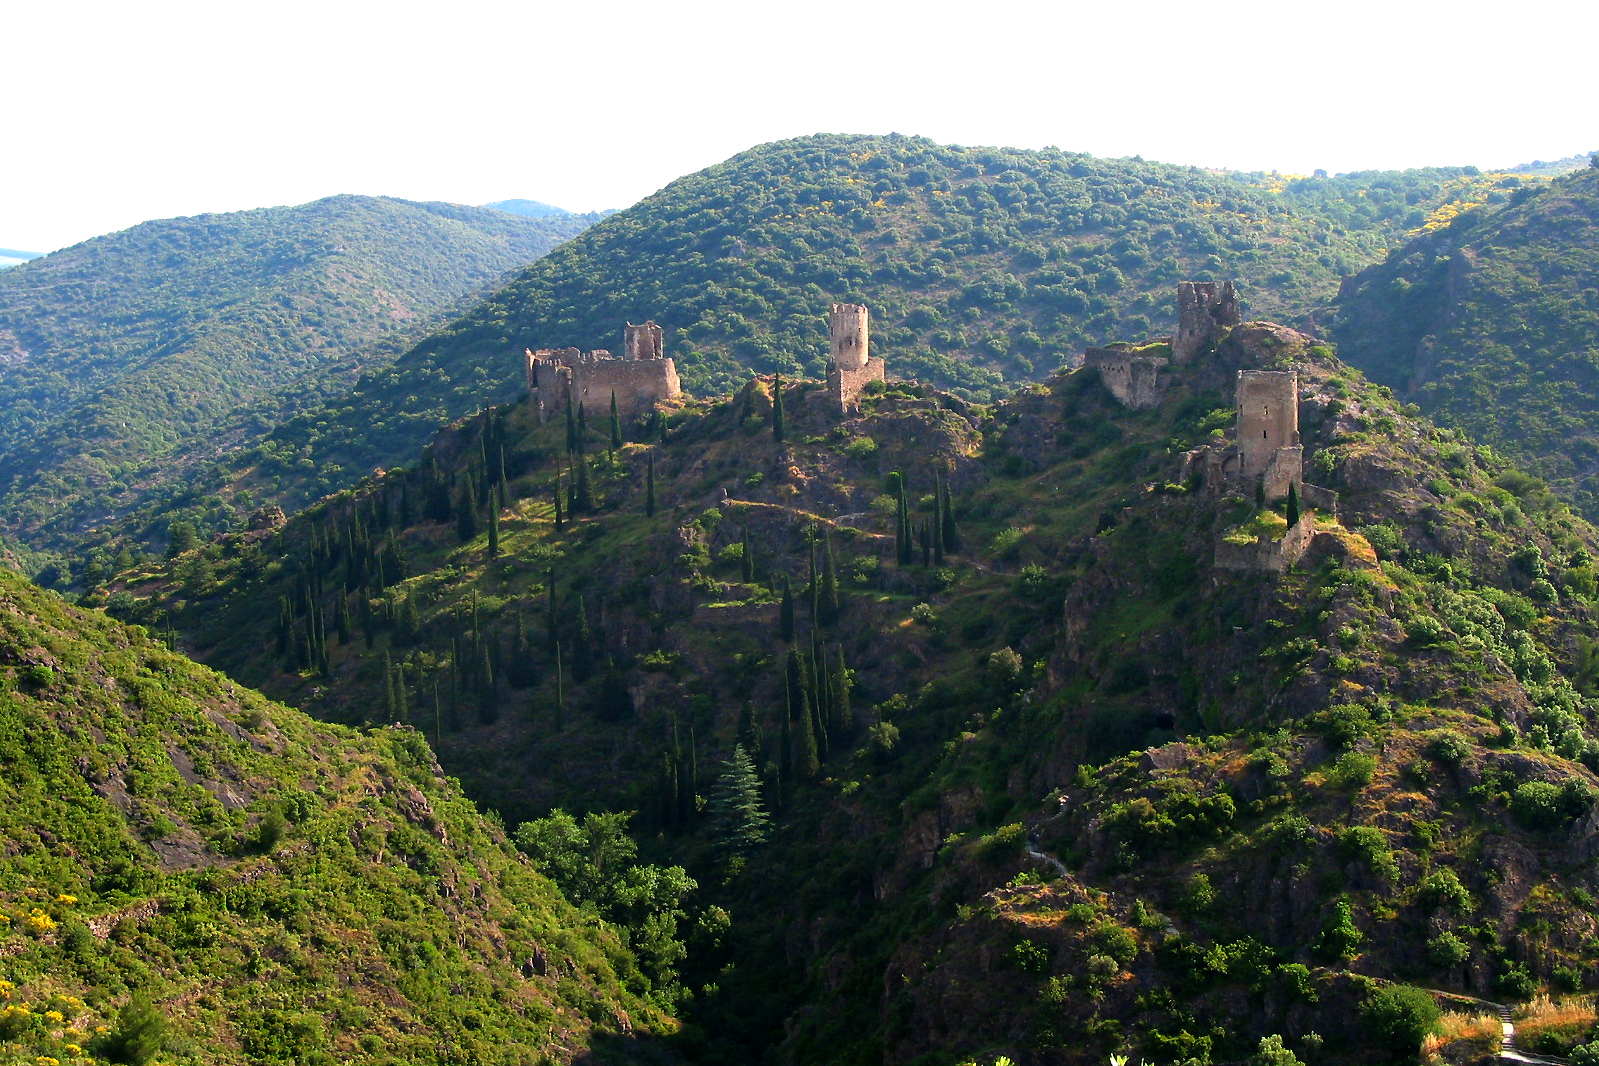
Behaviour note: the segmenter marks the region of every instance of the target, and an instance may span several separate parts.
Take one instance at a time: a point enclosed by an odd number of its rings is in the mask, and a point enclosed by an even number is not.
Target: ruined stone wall
[[[868,383],[885,380],[885,363],[881,358],[869,358],[865,366],[856,370],[843,369],[835,364],[828,370],[827,381],[828,390],[842,414],[856,414],[860,408],[859,397]]]
[[[582,404],[589,417],[608,413],[611,396],[614,391],[620,415],[624,418],[637,418],[660,400],[681,395],[681,387],[673,359],[651,358],[639,360],[613,360],[586,361],[574,368],[573,379],[576,394],[573,400]]]
[[[1126,352],[1112,349],[1088,348],[1085,354],[1085,366],[1096,368],[1102,381],[1122,405],[1134,409],[1144,409],[1158,406],[1163,397],[1165,381],[1160,372],[1169,363],[1164,357],[1131,355]]]
[[[1217,540],[1215,566],[1222,569],[1281,571],[1296,562],[1307,550],[1316,534],[1314,514],[1306,510],[1295,525],[1288,530],[1282,540],[1276,541],[1265,539],[1242,545],[1228,543],[1224,540]]]
[[[870,360],[869,349],[869,313],[867,307],[850,304],[832,304],[830,311],[830,367],[836,367],[844,371],[858,371],[867,367]]]
[[[1219,283],[1211,282],[1180,282],[1178,286],[1178,327],[1173,339],[1173,361],[1180,364],[1191,361],[1198,353],[1214,346],[1226,328],[1239,324],[1242,315],[1232,282]]]
[[[1242,458],[1240,474],[1248,478],[1265,473],[1278,449],[1299,446],[1298,416],[1298,380],[1296,371],[1240,371],[1237,379],[1236,400],[1238,412],[1237,439]]]
[[[1262,476],[1263,493],[1266,500],[1276,500],[1287,496],[1291,486],[1303,486],[1303,449],[1297,445],[1281,448],[1273,453]]]
[[[664,358],[664,341],[662,328],[652,320],[648,320],[643,325],[627,323],[624,330],[624,359],[629,360],[658,359]]]

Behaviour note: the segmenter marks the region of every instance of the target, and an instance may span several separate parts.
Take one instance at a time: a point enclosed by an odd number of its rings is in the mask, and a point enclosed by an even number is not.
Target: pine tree
[[[783,383],[780,373],[774,377],[772,422],[773,436],[774,442],[781,443],[785,441],[786,428],[783,401]]]
[[[615,391],[612,390],[610,398],[610,418],[609,422],[610,440],[610,448],[613,453],[622,447],[622,435]]]
[[[712,791],[708,807],[713,848],[723,857],[745,854],[764,843],[767,837],[770,820],[761,804],[759,779],[753,761],[742,744],[736,744],[732,754],[725,762]]]
[[[645,507],[646,517],[653,517],[656,507],[656,487],[654,454],[652,450],[647,457],[647,469]]]

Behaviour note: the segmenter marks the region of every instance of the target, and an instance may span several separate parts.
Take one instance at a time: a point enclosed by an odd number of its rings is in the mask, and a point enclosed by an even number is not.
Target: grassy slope
[[[1352,363],[1411,398],[1441,421],[1459,427],[1552,481],[1557,491],[1592,516],[1599,502],[1590,481],[1599,464],[1599,377],[1594,366],[1599,347],[1599,298],[1593,265],[1599,245],[1599,171],[1588,167],[1510,205],[1466,214],[1453,225],[1426,234],[1352,280],[1339,300],[1339,347]]]
[[[438,770],[425,743],[409,729],[357,734],[276,705],[98,613],[73,610],[17,578],[0,573],[0,880],[0,1031],[3,1055],[73,1057],[64,1045],[90,1046],[96,1025],[115,1025],[116,1006],[134,992],[151,999],[173,1025],[163,1063],[436,1062],[442,1046],[459,1062],[524,1062],[542,1053],[559,1062],[607,1042],[626,1058],[619,1035],[631,1027],[642,1040],[663,1030],[664,1020],[625,988],[637,971],[613,933],[568,906]],[[281,835],[265,839],[262,826],[282,814]],[[535,955],[544,961],[539,972],[522,968]]]
[[[587,225],[581,217],[531,221],[484,209],[341,195],[301,206],[149,222],[53,254],[0,275],[0,513],[7,531],[36,547],[60,547],[142,503],[196,464],[258,439],[277,421],[347,387],[358,373],[379,365],[454,310]]]
[[[866,417],[839,426],[811,385],[789,386],[789,444],[770,441],[770,383],[674,414],[669,444],[632,445],[596,467],[605,507],[555,533],[547,500],[561,427],[534,427],[525,404],[504,412],[514,506],[502,515],[503,559],[486,565],[484,534],[460,545],[453,525],[414,520],[395,531],[410,577],[385,592],[403,626],[376,625],[373,648],[330,641],[331,681],[283,669],[270,638],[279,595],[293,595],[298,567],[358,509],[419,507],[422,474],[403,474],[309,512],[258,552],[235,540],[178,562],[165,606],[205,657],[329,718],[363,717],[382,704],[382,653],[401,663],[416,722],[443,728],[441,756],[474,793],[518,819],[555,804],[633,809],[736,917],[727,955],[690,961],[690,984],[705,982],[685,1045],[707,1061],[742,1061],[776,1044],[802,1061],[949,1063],[982,1051],[1082,1063],[1118,1048],[1171,1059],[1182,1033],[1241,1058],[1261,1033],[1326,1034],[1332,1054],[1356,1056],[1368,979],[1405,979],[1508,995],[1592,967],[1591,795],[1579,788],[1542,823],[1527,782],[1592,782],[1593,741],[1594,534],[1529,477],[1399,409],[1393,398],[1288,330],[1240,329],[1213,365],[1180,373],[1164,407],[1136,414],[1116,407],[1087,370],[1050,380],[989,410],[907,385],[869,402]],[[704,825],[689,831],[661,805],[663,761],[694,751],[702,795],[752,707],[769,780],[780,763],[783,645],[776,639],[778,574],[805,586],[808,527],[829,528],[846,589],[843,618],[820,633],[854,670],[857,724],[837,731],[817,781],[767,794],[782,809],[773,844],[737,873],[716,867]],[[1211,571],[1214,538],[1253,505],[1183,490],[1176,453],[1229,425],[1233,369],[1299,364],[1309,470],[1342,493],[1341,510],[1302,567],[1283,578]],[[967,547],[943,569],[893,566],[891,514],[875,503],[888,470],[907,474],[915,514],[938,466],[955,487]],[[543,648],[547,568],[557,575],[557,632],[572,656],[580,607],[594,628],[595,674],[555,704],[554,658]],[[500,687],[487,715],[470,691],[477,634],[505,660],[520,619],[534,641],[532,688]],[[426,461],[465,477],[485,422],[476,418],[440,435]],[[1341,898],[1365,938],[1353,961],[1319,949],[1321,930]],[[1183,738],[1191,748],[1153,775],[1122,753]],[[1073,871],[1065,880],[1024,855],[1021,824]],[[758,560],[756,585],[741,582],[732,550],[748,527]],[[655,455],[661,513],[641,515],[647,457]],[[1466,948],[1460,964],[1439,964],[1429,943],[1448,931]],[[1444,906],[1428,874],[1454,870],[1466,895]],[[634,706],[606,697],[608,655]],[[331,612],[343,587],[335,559],[322,603]],[[1187,903],[1202,872],[1216,898]],[[1303,994],[1285,963],[1311,967]]]
[[[852,299],[872,306],[874,350],[886,354],[890,374],[930,382],[976,400],[1002,396],[1015,382],[1040,378],[1079,355],[1083,345],[1171,329],[1168,292],[1178,278],[1225,277],[1244,281],[1257,313],[1293,320],[1329,299],[1340,277],[1370,263],[1439,204],[1476,196],[1480,178],[1458,168],[1314,178],[1212,173],[1193,168],[1063,153],[943,146],[915,138],[820,135],[760,146],[680,181],[603,222],[385,370],[365,376],[345,398],[281,428],[263,450],[251,484],[307,500],[349,484],[354,474],[412,456],[439,424],[516,394],[523,347],[619,348],[622,323],[652,318],[663,324],[686,389],[700,396],[731,392],[753,373],[820,374],[825,353],[825,309],[830,300]]]

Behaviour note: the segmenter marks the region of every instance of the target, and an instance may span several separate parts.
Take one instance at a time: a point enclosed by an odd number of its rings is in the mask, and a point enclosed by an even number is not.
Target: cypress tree
[[[546,649],[553,654],[557,651],[559,644],[555,591],[555,581],[553,568],[548,568],[546,576],[547,599],[546,642]]]
[[[580,451],[576,458],[576,477],[572,507],[573,513],[591,513],[595,508],[595,499],[591,483],[587,456]]]
[[[508,504],[512,498],[509,491],[508,480],[503,444],[499,447],[498,478],[497,485],[499,492],[500,505],[503,509]]]
[[[557,532],[561,531],[564,525],[563,518],[562,490],[561,471],[557,469],[553,492],[554,522],[554,527]]]
[[[679,819],[685,826],[692,826],[696,815],[696,799],[698,786],[697,775],[697,760],[695,731],[691,725],[689,732],[689,743],[685,754],[680,763],[680,783],[678,792],[679,808]]]
[[[471,477],[469,475],[466,482],[458,496],[456,516],[458,541],[464,544],[474,539],[478,531],[477,511]]]
[[[819,603],[820,585],[818,573],[816,545],[814,535],[810,543],[809,560],[809,574],[807,586],[808,611],[813,633],[818,624],[820,608]]]
[[[838,647],[837,666],[832,675],[834,689],[831,703],[834,715],[838,723],[841,737],[847,736],[853,731],[853,718],[850,700],[850,683],[842,643]]]
[[[798,650],[790,647],[785,662],[785,678],[786,712],[789,719],[796,721],[808,710],[808,704],[805,698],[806,687],[803,666]]]
[[[763,739],[760,725],[756,717],[753,701],[745,701],[740,715],[737,733],[738,741],[755,761],[759,762],[763,747]]]
[[[754,570],[753,551],[748,526],[742,527],[741,536],[741,581],[747,584],[754,582]]]
[[[577,436],[575,448],[577,452],[586,452],[586,443],[588,438],[585,406],[581,399],[577,405]]]
[[[793,742],[791,725],[786,714],[782,715],[778,772],[778,795],[785,798],[793,780]]]
[[[668,750],[662,753],[658,776],[659,803],[660,807],[659,820],[662,827],[669,828],[675,825],[677,810],[677,761],[672,751]]]
[[[433,714],[435,734],[434,747],[439,747],[442,742],[442,711],[438,680],[436,675],[432,682],[433,704]]]
[[[335,621],[337,639],[340,646],[347,646],[351,641],[351,620],[349,614],[347,599],[341,595],[337,601]]]
[[[610,436],[610,446],[613,453],[622,447],[622,435],[615,391],[613,389],[610,397],[610,420],[609,424]]]
[[[1286,520],[1290,528],[1298,522],[1301,516],[1300,504],[1296,485],[1291,483],[1289,489],[1286,508]]]
[[[555,729],[560,730],[564,728],[565,695],[565,685],[563,655],[562,646],[558,641],[555,645],[555,663],[556,667],[555,686]]]
[[[902,567],[908,565],[913,558],[906,495],[902,484],[897,497],[896,526],[896,563]]]
[[[792,641],[794,637],[795,627],[794,606],[789,578],[785,573],[783,580],[783,588],[780,606],[780,638],[785,641]]]
[[[819,600],[819,621],[823,624],[831,625],[837,621],[841,608],[835,558],[831,545],[830,538],[823,538],[823,561],[821,579],[821,590]]]
[[[927,569],[931,564],[931,539],[928,522],[924,520],[918,530],[918,536],[922,557],[922,566]]]
[[[579,433],[576,415],[571,397],[569,393],[566,416],[566,449],[568,456],[577,451],[579,439]]]
[[[480,644],[480,657],[478,672],[479,721],[483,724],[492,724],[498,719],[498,710],[496,678],[487,643]]]
[[[962,545],[953,510],[949,487],[945,485],[943,496],[943,508],[941,517],[942,525],[942,539],[944,550],[951,553],[955,553],[961,550]]]
[[[655,474],[654,453],[652,450],[647,457],[647,471],[645,505],[645,512],[647,517],[653,517],[656,507],[656,485]]]
[[[399,721],[399,707],[393,666],[389,651],[385,650],[383,654],[383,673],[388,721],[394,723]]]
[[[813,780],[819,775],[820,765],[816,732],[811,709],[807,706],[802,709],[796,728],[796,749],[793,761],[796,772],[802,780]]]
[[[786,431],[782,392],[783,385],[781,375],[777,374],[774,378],[772,420],[773,438],[776,443],[784,443]]]
[[[491,499],[489,511],[487,553],[490,560],[497,559],[500,551],[499,524],[499,500]],[[496,488],[495,492],[496,496],[498,492]]]
[[[592,636],[587,616],[585,598],[579,595],[576,616],[576,637],[573,652],[573,675],[579,683],[587,681],[592,671]]]

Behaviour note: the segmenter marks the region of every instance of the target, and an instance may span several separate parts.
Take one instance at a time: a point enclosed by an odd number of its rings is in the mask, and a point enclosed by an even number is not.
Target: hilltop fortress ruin
[[[678,397],[682,391],[674,361],[664,355],[663,329],[651,319],[640,325],[625,325],[623,356],[616,360],[607,349],[583,352],[576,348],[524,350],[527,389],[535,396],[540,422],[547,421],[551,413],[561,414],[580,403],[589,411],[607,410],[614,395],[620,416],[636,419],[661,400]]]
[[[1219,440],[1183,454],[1182,479],[1214,495],[1239,495],[1270,503],[1293,495],[1304,509],[1283,537],[1240,544],[1223,539],[1217,546],[1216,566],[1227,569],[1283,569],[1302,554],[1316,533],[1312,508],[1335,513],[1337,497],[1334,491],[1303,481],[1304,455],[1298,428],[1299,400],[1299,371],[1239,369],[1233,384],[1237,420],[1233,441]],[[1239,301],[1231,282],[1182,282],[1178,289],[1178,329],[1169,341],[1088,349],[1083,364],[1098,371],[1101,381],[1120,403],[1135,410],[1161,404],[1170,380],[1167,367],[1195,364],[1218,347],[1241,322]]]
[[[846,415],[860,413],[859,397],[868,383],[885,381],[885,365],[883,359],[869,355],[869,311],[864,305],[831,304],[829,320],[830,354],[826,378],[829,395],[837,405],[840,413]]]
[[[623,356],[618,360],[607,350],[582,351],[576,348],[524,350],[526,387],[535,398],[541,423],[581,403],[588,411],[605,410],[614,394],[620,416],[637,419],[660,401],[683,394],[674,361],[664,355],[664,330],[651,319],[641,325],[625,324]],[[870,315],[867,306],[833,303],[829,313],[829,357],[826,382],[829,395],[841,415],[859,414],[861,394],[869,383],[885,381],[885,360],[870,353]]]

